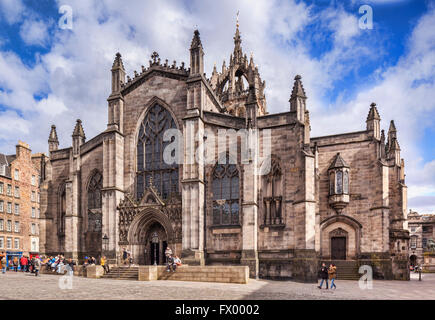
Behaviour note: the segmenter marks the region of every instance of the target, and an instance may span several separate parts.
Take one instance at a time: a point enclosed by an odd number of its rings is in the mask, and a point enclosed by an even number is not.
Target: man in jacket
[[[40,262],[39,256],[37,256],[32,259],[33,260],[33,264],[34,268],[35,276],[38,276],[41,265],[41,260]]]
[[[326,263],[322,263],[322,266],[319,273],[320,273],[321,280],[322,279],[318,288],[321,289],[324,281],[326,281],[326,289],[328,289],[328,269],[325,264]]]
[[[6,256],[3,250],[0,255],[0,267],[2,271],[3,275],[6,271],[6,264],[7,266]]]
[[[21,270],[22,272],[26,272],[27,271],[28,261],[26,257],[27,256],[22,256],[20,259]]]

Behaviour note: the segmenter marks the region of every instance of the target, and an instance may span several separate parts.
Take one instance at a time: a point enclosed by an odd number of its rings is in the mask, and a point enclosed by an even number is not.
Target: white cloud
[[[12,24],[19,22],[22,19],[25,12],[25,7],[22,1],[23,0],[0,0],[0,11],[1,15],[5,20],[7,23]]]
[[[26,19],[21,26],[20,31],[20,35],[24,42],[28,45],[35,45],[44,46],[47,42],[49,34],[48,33],[48,24],[42,20],[30,19]]]

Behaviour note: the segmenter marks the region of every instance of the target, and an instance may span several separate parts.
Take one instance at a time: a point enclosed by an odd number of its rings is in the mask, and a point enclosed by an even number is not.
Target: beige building
[[[11,257],[24,255],[35,254],[39,253],[39,211],[40,193],[39,188],[41,163],[45,162],[45,156],[42,154],[36,154],[32,155],[29,145],[23,142],[19,141],[16,147],[16,155],[8,155],[0,154],[0,251],[5,251],[9,260]]]
[[[380,117],[375,104],[368,106],[368,118],[361,120],[362,131],[322,137],[310,137],[309,103],[299,75],[295,77],[292,91],[286,112],[269,114],[266,107],[265,84],[252,58],[242,52],[240,32],[237,25],[233,52],[219,72],[215,67],[209,79],[204,72],[204,53],[198,30],[194,34],[190,49],[190,68],[162,61],[157,52],[152,55],[148,65],[131,77],[126,75],[120,53],[116,55],[111,71],[112,85],[108,101],[107,129],[86,142],[81,120],[77,120],[72,137],[72,146],[60,149],[55,126],[51,130],[49,138],[50,159],[46,162],[41,198],[41,251],[50,254],[61,252],[76,259],[88,254],[97,255],[104,254],[115,262],[124,247],[132,251],[135,262],[141,264],[164,263],[164,249],[168,246],[188,264],[236,264],[249,265],[251,277],[316,281],[319,262],[323,260],[338,260],[356,264],[372,264],[375,277],[387,279],[408,279],[408,233],[406,229],[406,187],[404,179],[404,162],[401,158],[396,129],[392,120],[387,136],[380,130]],[[223,132],[240,134],[236,141],[224,136],[224,150],[218,147],[219,133]],[[165,136],[169,129],[177,129],[182,135]],[[178,157],[179,161],[169,162],[164,159]],[[171,149],[175,144],[180,147],[180,152]]]
[[[420,265],[424,263],[424,253],[430,253],[435,254],[435,215],[431,214],[419,214],[410,210],[408,214],[408,225],[410,232],[409,252],[410,262],[413,265]]]

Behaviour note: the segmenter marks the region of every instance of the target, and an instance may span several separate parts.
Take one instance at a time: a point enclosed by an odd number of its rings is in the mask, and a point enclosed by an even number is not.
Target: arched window
[[[89,183],[88,188],[88,209],[94,209],[101,208],[102,204],[102,200],[101,191],[103,184],[103,178],[100,172],[96,172],[92,177]]]
[[[264,205],[264,225],[277,225],[282,223],[282,173],[280,165],[278,160],[273,156],[270,162],[270,169],[267,175],[264,176],[263,181],[265,196],[263,199]]]
[[[227,155],[225,164],[217,164],[213,172],[212,193],[213,191],[213,225],[235,225],[239,224],[239,173],[235,164],[229,164],[229,158]]]
[[[61,190],[60,197],[59,202],[60,200],[59,212],[59,216],[58,231],[60,235],[64,235],[65,233],[65,227],[66,207],[66,195],[65,186],[63,186],[63,187]]]
[[[103,186],[103,178],[100,172],[98,170],[92,177],[89,183],[87,192],[88,194],[88,231],[95,232],[100,232],[102,228],[102,214],[101,210],[102,204],[102,197],[101,190]]]
[[[167,198],[171,192],[178,192],[178,164],[167,164],[164,162],[163,153],[167,145],[174,141],[175,137],[170,141],[163,141],[164,132],[169,129],[176,129],[176,124],[169,111],[156,103],[148,112],[140,126],[137,145],[137,184],[136,186],[138,199],[142,198],[145,189],[150,183],[151,177],[154,186],[164,200]]]

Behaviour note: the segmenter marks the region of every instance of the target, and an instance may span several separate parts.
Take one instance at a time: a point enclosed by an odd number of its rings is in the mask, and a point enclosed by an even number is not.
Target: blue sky
[[[382,120],[381,127],[387,131],[390,119],[395,120],[403,158],[406,162],[407,183],[409,187],[409,207],[424,212],[435,213],[435,1],[423,0],[359,0],[339,1],[314,0],[204,1],[152,1],[130,0],[127,7],[123,1],[0,0],[0,120],[8,125],[0,127],[0,152],[11,154],[18,139],[29,142],[34,152],[47,152],[47,139],[51,123],[57,125],[61,147],[69,147],[75,119],[82,118],[88,139],[105,129],[107,101],[110,87],[110,69],[115,53],[121,51],[128,74],[147,64],[151,53],[156,49],[163,59],[189,62],[188,50],[194,28],[199,27],[204,48],[206,73],[209,77],[214,63],[220,68],[224,59],[228,62],[232,50],[236,11],[240,11],[240,27],[243,49],[248,56],[252,51],[261,76],[266,82],[266,95],[269,112],[283,112],[289,109],[288,101],[294,76],[301,73],[308,98],[313,136],[363,130],[370,103],[376,101]],[[369,4],[373,10],[373,29],[360,29],[358,25],[360,5]],[[59,7],[64,4],[70,5],[73,15],[73,27],[70,31],[59,28]]]

